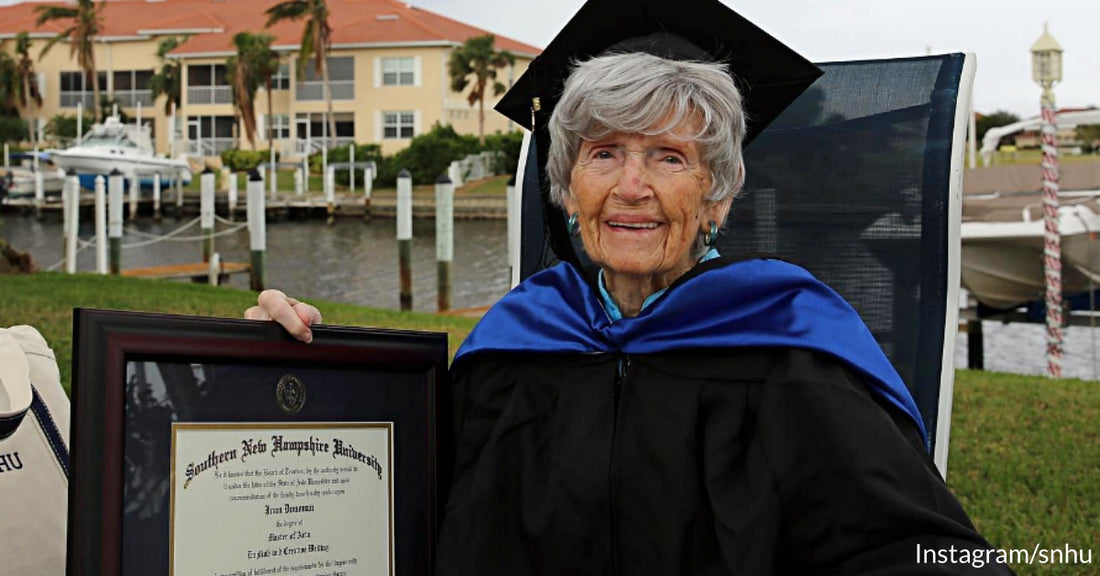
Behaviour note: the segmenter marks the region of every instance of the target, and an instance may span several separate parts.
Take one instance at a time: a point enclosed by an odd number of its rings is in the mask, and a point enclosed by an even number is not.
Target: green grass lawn
[[[1018,574],[1055,574],[1080,575],[1100,573],[1100,383],[1077,380],[1050,380],[1043,377],[969,371],[957,371],[947,480],[983,534],[998,548],[1062,548],[1066,545],[1092,550],[1092,565],[1017,566]]]
[[[981,531],[998,548],[1059,548],[1092,549],[1092,565],[1015,566],[1018,575],[1083,575],[1100,573],[1100,383],[959,370],[956,375],[948,481]],[[68,389],[71,358],[71,311],[73,307],[109,308],[238,318],[256,300],[253,292],[204,285],[98,276],[45,273],[26,276],[0,276],[0,326],[25,323],[39,327],[56,352],[63,383]],[[324,312],[326,323],[448,331],[452,355],[476,322],[472,319],[372,309],[331,302],[315,302]]]
[[[234,318],[242,318],[244,310],[255,303],[256,294],[250,291],[182,282],[156,281],[88,274],[68,275],[57,273],[41,273],[34,275],[0,275],[0,326],[30,324],[39,329],[56,352],[63,386],[69,391],[72,344],[72,309],[76,307],[128,310]],[[322,310],[325,322],[331,324],[439,331],[449,332],[451,355],[476,323],[474,319],[366,308],[347,304],[309,300]]]
[[[456,193],[466,195],[485,195],[504,196],[506,193],[507,183],[511,176],[504,174],[468,183],[464,187],[457,190]]]

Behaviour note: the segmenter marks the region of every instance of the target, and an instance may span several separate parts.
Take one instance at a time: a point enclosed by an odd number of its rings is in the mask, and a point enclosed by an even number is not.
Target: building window
[[[383,112],[383,138],[388,139],[405,139],[414,137],[414,112],[410,111],[400,111],[396,112]]]
[[[295,118],[295,153],[300,155],[317,153],[325,148],[333,148],[347,145],[354,142],[355,130],[355,118],[354,113],[334,113],[333,117],[336,133],[335,137],[325,137],[329,131],[326,113],[317,112],[313,113],[296,113]]]
[[[281,140],[290,138],[290,117],[286,115],[265,116],[266,124],[266,140]]]
[[[398,58],[381,58],[382,74],[382,82],[384,86],[411,86],[415,84],[415,58],[411,57],[402,57]]]
[[[333,100],[354,100],[354,57],[348,57],[330,57],[326,59],[331,88],[331,95]],[[296,100],[324,100],[324,84],[322,75],[316,73],[312,62],[308,62],[302,80],[296,87]]]
[[[113,72],[113,94],[122,107],[136,107],[139,103],[145,107],[152,106],[154,101],[150,86],[153,70],[130,70]]]
[[[188,117],[188,142],[191,154],[202,156],[219,156],[223,151],[235,148],[235,140],[234,135],[236,124],[236,117],[230,116],[194,116]]]
[[[85,109],[94,110],[93,105],[94,94],[92,84],[86,81],[86,74],[81,71],[62,71],[60,75],[60,107],[67,108],[75,108],[81,101]],[[97,72],[99,89],[102,95],[107,95],[107,72]]]
[[[226,65],[218,64],[187,65],[187,104],[232,104],[232,91],[227,78]]]
[[[289,64],[281,64],[272,79],[272,86],[273,90],[289,90],[290,84],[290,73]]]

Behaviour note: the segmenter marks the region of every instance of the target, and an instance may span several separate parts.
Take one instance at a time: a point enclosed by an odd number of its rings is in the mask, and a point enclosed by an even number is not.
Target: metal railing
[[[296,100],[324,100],[324,83],[320,81],[307,81],[296,85]],[[333,100],[350,100],[354,99],[354,80],[331,81],[331,91]]]
[[[187,91],[187,104],[232,104],[232,90],[230,86],[202,86],[200,87],[189,87]]]
[[[231,138],[206,138],[199,140],[188,140],[188,153],[195,156],[219,156],[222,152],[232,149],[236,147],[235,139]]]
[[[70,92],[62,91],[60,94],[60,107],[65,108],[76,108],[81,101],[86,109],[91,108],[93,104],[94,96],[92,92]]]
[[[294,153],[299,156],[304,155],[308,155],[321,152],[325,148],[330,149],[347,145],[355,141],[353,137],[337,137],[326,139],[322,138],[302,139],[296,139],[294,142]]]
[[[153,95],[150,90],[133,90],[135,91],[117,92],[114,94],[120,106],[127,107],[136,107],[139,103],[144,107],[149,107],[153,105],[154,101]]]

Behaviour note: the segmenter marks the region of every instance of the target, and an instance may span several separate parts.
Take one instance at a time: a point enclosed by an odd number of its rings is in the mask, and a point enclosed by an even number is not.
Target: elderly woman
[[[726,64],[614,51],[576,64],[549,119],[548,173],[552,200],[568,214],[568,232],[579,237],[595,271],[592,275],[564,263],[529,278],[491,309],[459,350],[452,371],[455,399],[454,471],[438,548],[439,574],[930,574],[979,572],[973,565],[920,565],[920,549],[988,550],[935,470],[926,452],[922,420],[908,392],[852,308],[800,268],[774,260],[730,261],[712,247],[745,177],[741,149],[747,126],[741,96]],[[247,316],[276,319],[304,341],[321,315],[312,307],[269,290]],[[1008,573],[1005,568],[982,562],[982,573]]]

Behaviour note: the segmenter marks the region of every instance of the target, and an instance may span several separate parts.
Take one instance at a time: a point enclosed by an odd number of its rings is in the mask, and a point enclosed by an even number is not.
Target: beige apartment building
[[[273,48],[285,57],[270,94],[263,89],[256,95],[257,149],[266,149],[271,137],[279,154],[289,157],[351,142],[380,144],[385,154],[393,154],[436,123],[453,126],[458,133],[478,133],[478,109],[468,103],[465,94],[451,91],[447,65],[452,50],[468,38],[491,33],[403,3],[390,0],[352,0],[328,1],[334,42],[328,60],[336,135],[329,135],[323,85],[310,64],[299,82],[296,59],[302,24],[284,23],[265,30],[265,11],[277,0],[107,0],[103,9],[104,28],[96,40],[95,53],[100,91],[117,99],[126,114],[150,126],[158,153],[172,153],[171,124],[176,126],[175,150],[198,156],[215,156],[227,149],[252,147],[238,128],[226,73],[226,59],[235,53],[231,38],[240,31],[264,32],[274,36]],[[35,64],[44,98],[42,107],[32,113],[42,125],[56,114],[75,114],[79,102],[90,110],[93,90],[63,40]],[[181,109],[165,111],[165,98],[154,100],[148,83],[160,66],[156,48],[163,37],[189,37],[171,56],[184,64],[184,83]],[[31,34],[34,55],[63,27],[61,22],[35,26],[35,1],[0,8],[0,42],[24,30]],[[516,63],[497,78],[507,86],[521,75],[540,49],[496,35],[496,48],[511,51]],[[486,98],[485,133],[520,129],[491,110],[498,97]],[[3,47],[10,51],[14,44],[9,39]],[[268,98],[274,110],[268,116]]]

